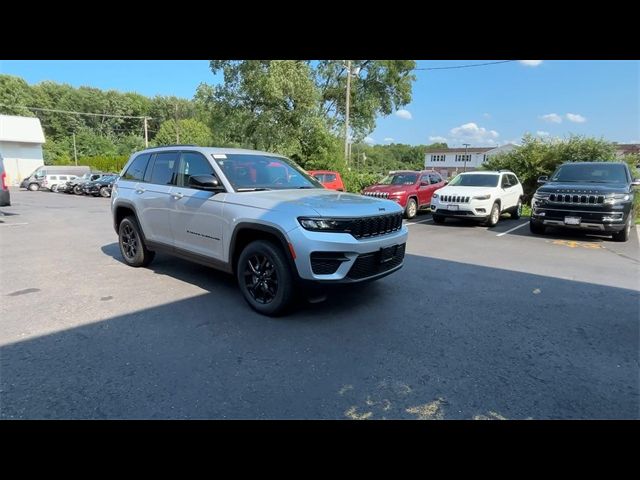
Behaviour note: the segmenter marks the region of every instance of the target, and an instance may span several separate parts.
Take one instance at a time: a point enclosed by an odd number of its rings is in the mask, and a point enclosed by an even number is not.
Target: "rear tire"
[[[542,235],[545,233],[546,227],[542,224],[541,223],[530,220],[529,224],[530,228],[530,232],[535,234]]]
[[[411,219],[415,217],[418,209],[416,200],[412,198],[408,199],[407,204],[405,210],[405,216],[407,219]]]
[[[40,188],[39,184],[35,183],[32,183],[28,185],[28,190],[31,191],[38,191]]]
[[[446,219],[446,217],[440,215],[434,214],[432,214],[432,217],[435,224],[444,224]]]
[[[632,215],[630,212],[626,223],[624,229],[619,232],[615,232],[612,236],[613,240],[617,242],[624,242],[628,241],[630,235],[632,223],[631,218],[632,220]]]
[[[155,252],[151,251],[147,249],[141,234],[141,230],[136,219],[132,216],[128,216],[121,221],[118,229],[120,250],[123,258],[126,264],[133,267],[143,267],[149,265],[155,256]]]
[[[522,200],[520,199],[519,198],[518,202],[517,206],[516,206],[514,211],[510,214],[513,219],[517,219],[521,218],[522,208]]]
[[[82,195],[83,193],[80,185],[77,185],[73,187],[73,193],[77,195]]]
[[[275,316],[284,313],[291,304],[294,294],[294,280],[291,268],[283,250],[269,241],[258,240],[247,245],[241,253],[236,266],[236,276],[239,287],[248,304],[257,312],[269,316]]]

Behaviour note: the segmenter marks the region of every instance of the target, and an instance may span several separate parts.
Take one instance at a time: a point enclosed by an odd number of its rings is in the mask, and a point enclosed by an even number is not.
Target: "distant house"
[[[445,177],[450,177],[465,170],[468,171],[478,170],[490,156],[507,152],[518,146],[510,143],[505,145],[497,147],[474,147],[470,146],[467,148],[445,148],[436,150],[428,151],[425,156],[425,169],[435,169]]]
[[[28,117],[0,115],[0,153],[4,160],[4,164],[7,177],[7,184],[16,186],[27,176],[40,166],[44,165],[42,147],[45,142],[44,133],[39,119],[34,117]]]
[[[623,144],[615,143],[616,152],[616,156],[620,157],[624,157],[625,155],[634,154],[640,154],[640,144],[634,143],[636,144]]]

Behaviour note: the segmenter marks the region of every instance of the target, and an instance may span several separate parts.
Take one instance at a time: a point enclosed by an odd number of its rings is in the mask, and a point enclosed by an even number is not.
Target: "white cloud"
[[[551,114],[547,114],[540,116],[540,118],[547,122],[554,123],[561,123],[563,118],[559,115],[555,113],[549,113]]]
[[[518,60],[519,63],[526,66],[532,67],[536,67],[542,64],[543,61],[541,60]]]
[[[587,121],[587,119],[583,116],[579,114],[570,113],[566,113],[566,118],[570,121],[576,123],[583,123]]]
[[[491,118],[491,114],[487,113],[483,113],[483,115],[482,116],[487,119],[490,119]]]
[[[364,138],[363,142],[369,145],[372,145],[376,143],[375,139],[369,136],[368,136]]]
[[[461,143],[465,142],[470,143],[474,146],[486,145],[489,144],[494,146],[499,135],[498,131],[493,130],[488,130],[483,127],[479,127],[476,123],[471,122],[454,128],[450,130],[451,138]]]
[[[448,142],[447,138],[440,136],[430,136],[429,139],[431,142],[436,143],[446,143]]]
[[[396,110],[395,115],[398,117],[403,119],[410,120],[412,119],[412,113],[405,109],[401,109],[397,111]]]
[[[385,137],[384,140],[384,142],[390,143],[394,141],[394,138],[390,137]]]
[[[536,130],[536,136],[542,137],[546,137],[550,135],[550,133],[546,131],[542,131],[538,130],[537,132]]]

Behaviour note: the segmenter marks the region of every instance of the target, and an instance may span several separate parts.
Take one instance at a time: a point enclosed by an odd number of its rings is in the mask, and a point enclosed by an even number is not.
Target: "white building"
[[[17,186],[27,176],[40,166],[44,165],[42,147],[45,142],[44,133],[39,119],[34,117],[28,117],[0,115],[0,153],[4,160],[4,164],[7,177],[7,184]]]
[[[466,169],[466,171],[471,171],[479,169],[490,156],[500,153],[505,153],[517,147],[513,144],[507,144],[497,147],[487,147],[447,148],[427,152],[425,156],[425,169],[432,169],[437,171],[446,178],[461,172]]]

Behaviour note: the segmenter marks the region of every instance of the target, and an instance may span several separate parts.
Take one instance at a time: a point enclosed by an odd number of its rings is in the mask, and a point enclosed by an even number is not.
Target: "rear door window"
[[[148,162],[152,154],[141,154],[135,158],[122,177],[123,180],[136,181],[140,182],[143,181]]]
[[[151,174],[149,182],[158,185],[171,185],[173,182],[174,174],[174,170],[179,157],[179,152],[162,152],[155,154],[153,162]]]

